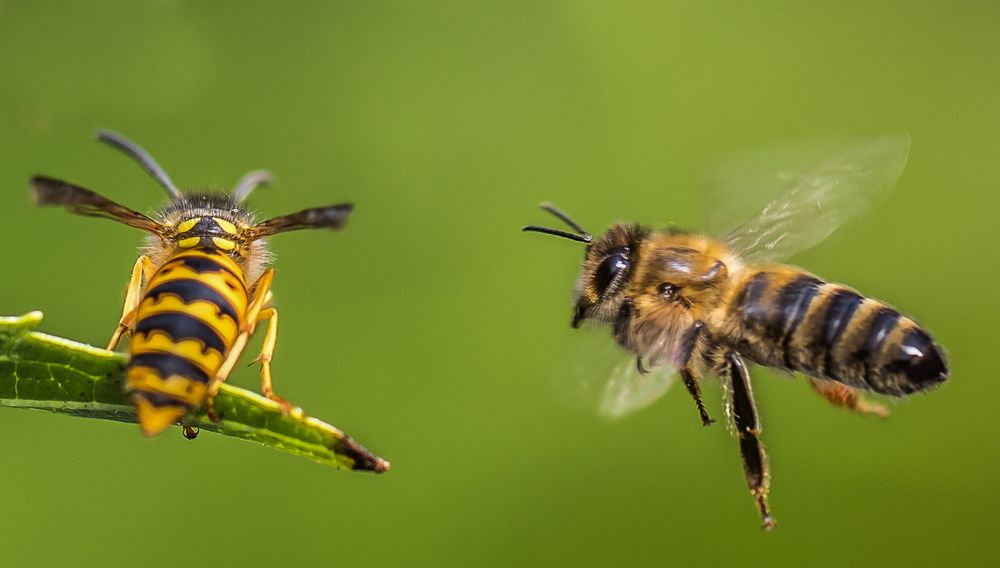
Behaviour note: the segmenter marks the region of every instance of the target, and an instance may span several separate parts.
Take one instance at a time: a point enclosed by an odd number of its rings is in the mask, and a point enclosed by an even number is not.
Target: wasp
[[[151,218],[89,190],[55,178],[36,174],[30,181],[36,206],[61,206],[74,214],[111,219],[149,233],[144,250],[134,264],[126,291],[122,315],[107,347],[113,351],[124,335],[131,335],[125,389],[135,408],[143,434],[154,436],[192,411],[203,406],[213,420],[218,420],[212,403],[260,322],[268,323],[259,357],[262,393],[288,412],[292,406],[273,391],[270,366],[277,336],[278,311],[270,305],[274,272],[265,239],[281,232],[315,228],[342,229],[353,206],[347,203],[308,209],[258,222],[243,204],[254,189],[273,180],[266,170],[251,171],[241,178],[230,193],[182,193],[148,152],[127,138],[111,131],[99,131],[96,138],[135,160],[169,194],[170,202]],[[185,427],[185,436],[192,437],[194,431]]]
[[[602,408],[607,415],[620,416],[650,403],[663,393],[672,378],[678,375],[694,402],[703,426],[713,422],[702,400],[700,384],[706,373],[720,377],[728,393],[726,412],[737,435],[745,476],[765,530],[776,526],[768,504],[770,477],[768,459],[761,437],[762,428],[748,372],[747,362],[806,376],[814,389],[831,404],[885,417],[885,407],[866,400],[861,390],[897,398],[938,386],[950,375],[942,350],[924,328],[889,305],[840,284],[828,282],[796,266],[777,264],[786,257],[820,243],[846,219],[864,208],[877,192],[889,189],[901,174],[909,148],[908,137],[884,137],[857,143],[831,155],[792,178],[779,197],[754,216],[719,238],[673,228],[658,230],[631,223],[618,223],[597,239],[555,206],[543,203],[543,208],[566,224],[572,231],[529,225],[522,230],[552,235],[585,244],[584,262],[576,284],[571,325],[575,328],[586,322],[609,325],[614,340],[635,360],[609,382]],[[663,379],[650,383],[647,374],[653,370]]]

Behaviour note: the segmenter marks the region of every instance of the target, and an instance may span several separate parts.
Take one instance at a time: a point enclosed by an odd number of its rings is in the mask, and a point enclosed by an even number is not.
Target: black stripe
[[[209,376],[197,365],[178,355],[170,353],[142,353],[132,356],[128,367],[144,366],[155,369],[159,374],[161,378],[165,379],[172,375],[177,375],[185,377],[193,381],[208,384]]]
[[[141,397],[155,407],[160,408],[167,406],[173,406],[188,409],[193,407],[186,402],[178,399],[169,394],[142,389],[132,391],[131,395]]]
[[[760,272],[753,276],[740,293],[736,303],[744,321],[751,326],[756,326],[766,324],[768,312],[767,307],[763,305],[761,301],[768,288],[769,282],[769,274]]]
[[[195,272],[200,273],[226,272],[240,280],[240,276],[224,265],[210,258],[198,255],[183,256],[176,257],[176,259]],[[198,251],[203,254],[206,251]]]
[[[166,282],[155,287],[147,292],[145,296],[157,300],[161,294],[173,294],[181,298],[184,303],[189,304],[201,300],[210,302],[218,308],[217,314],[229,316],[236,324],[240,321],[236,310],[229,300],[206,283],[191,279],[181,279]]]
[[[831,294],[824,318],[824,325],[822,326],[819,347],[826,350],[825,361],[825,371],[827,376],[835,379],[832,353],[836,343],[847,327],[851,319],[863,300],[861,296],[848,290],[840,290]]]
[[[779,294],[777,303],[781,311],[775,319],[776,335],[781,338],[781,345],[786,367],[792,368],[792,363],[789,356],[788,347],[796,329],[804,318],[811,304],[823,282],[813,276],[802,275],[783,287]]]
[[[154,331],[165,331],[176,343],[185,339],[194,339],[202,341],[206,348],[216,349],[220,354],[225,354],[226,350],[224,341],[212,327],[191,315],[179,312],[167,312],[143,318],[139,321],[135,329],[135,333],[148,333]]]
[[[878,358],[878,354],[886,340],[896,326],[900,316],[899,312],[887,307],[883,307],[878,310],[869,322],[865,339],[854,354],[856,360],[864,362],[865,366],[865,379],[868,383],[871,368]]]
[[[212,247],[207,247],[203,248],[194,249],[199,253],[204,254],[210,256],[221,256],[224,254],[219,249]]]

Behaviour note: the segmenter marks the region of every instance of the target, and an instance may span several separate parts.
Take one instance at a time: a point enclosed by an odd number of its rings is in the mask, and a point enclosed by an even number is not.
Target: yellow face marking
[[[238,231],[235,225],[223,219],[219,218],[212,218],[215,222],[222,230],[231,235],[236,235]]]
[[[184,239],[178,241],[178,246],[182,248],[192,248],[198,245],[200,241],[200,237],[193,237]]]
[[[184,233],[190,231],[201,219],[200,217],[196,217],[182,222],[177,226],[177,231],[180,233]]]
[[[217,237],[213,237],[212,240],[215,246],[223,250],[229,251],[235,249],[236,246],[234,242],[230,240]]]

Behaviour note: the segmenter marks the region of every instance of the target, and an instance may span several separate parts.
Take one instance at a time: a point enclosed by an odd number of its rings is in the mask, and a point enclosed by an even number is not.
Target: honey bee
[[[37,206],[59,205],[79,215],[107,218],[150,233],[144,250],[135,263],[127,287],[122,315],[107,347],[114,350],[125,333],[131,336],[125,389],[136,410],[142,432],[153,437],[195,409],[203,407],[215,421],[213,401],[260,322],[268,322],[262,348],[256,360],[261,366],[261,388],[264,395],[289,411],[290,404],[273,392],[270,365],[277,337],[278,311],[270,305],[274,269],[267,266],[271,259],[263,239],[287,231],[312,228],[342,229],[353,206],[347,203],[308,209],[258,222],[243,204],[254,189],[273,180],[267,171],[253,171],[245,175],[230,193],[182,193],[148,152],[119,134],[100,130],[96,138],[136,160],[170,196],[170,202],[153,219],[81,187],[39,174],[29,180]],[[185,426],[185,436],[192,437],[196,431]]]
[[[798,267],[774,263],[822,241],[850,216],[859,212],[875,193],[890,188],[902,172],[909,149],[908,137],[887,137],[861,142],[829,156],[792,180],[780,196],[759,213],[720,238],[675,229],[657,230],[630,223],[616,224],[596,240],[567,215],[548,203],[541,207],[565,223],[572,231],[530,225],[522,228],[579,242],[586,246],[582,270],[576,283],[572,324],[575,329],[586,322],[610,325],[614,340],[634,358],[631,372],[618,371],[607,386],[603,408],[608,415],[619,416],[644,406],[662,394],[671,378],[678,374],[695,404],[703,426],[713,422],[701,398],[700,381],[708,373],[719,376],[728,391],[726,412],[738,438],[745,477],[766,530],[776,526],[768,506],[769,476],[768,458],[760,438],[761,427],[746,362],[804,375],[821,397],[838,406],[884,417],[885,407],[865,400],[859,390],[898,398],[939,385],[948,378],[948,369],[942,350],[919,324],[885,303],[862,295],[846,286],[825,281]]]

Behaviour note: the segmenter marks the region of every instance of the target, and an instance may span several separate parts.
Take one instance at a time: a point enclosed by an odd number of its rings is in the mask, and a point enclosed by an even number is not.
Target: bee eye
[[[598,267],[594,274],[593,283],[594,288],[599,294],[603,295],[619,274],[629,269],[630,263],[625,252],[620,252],[609,255],[605,258]]]

